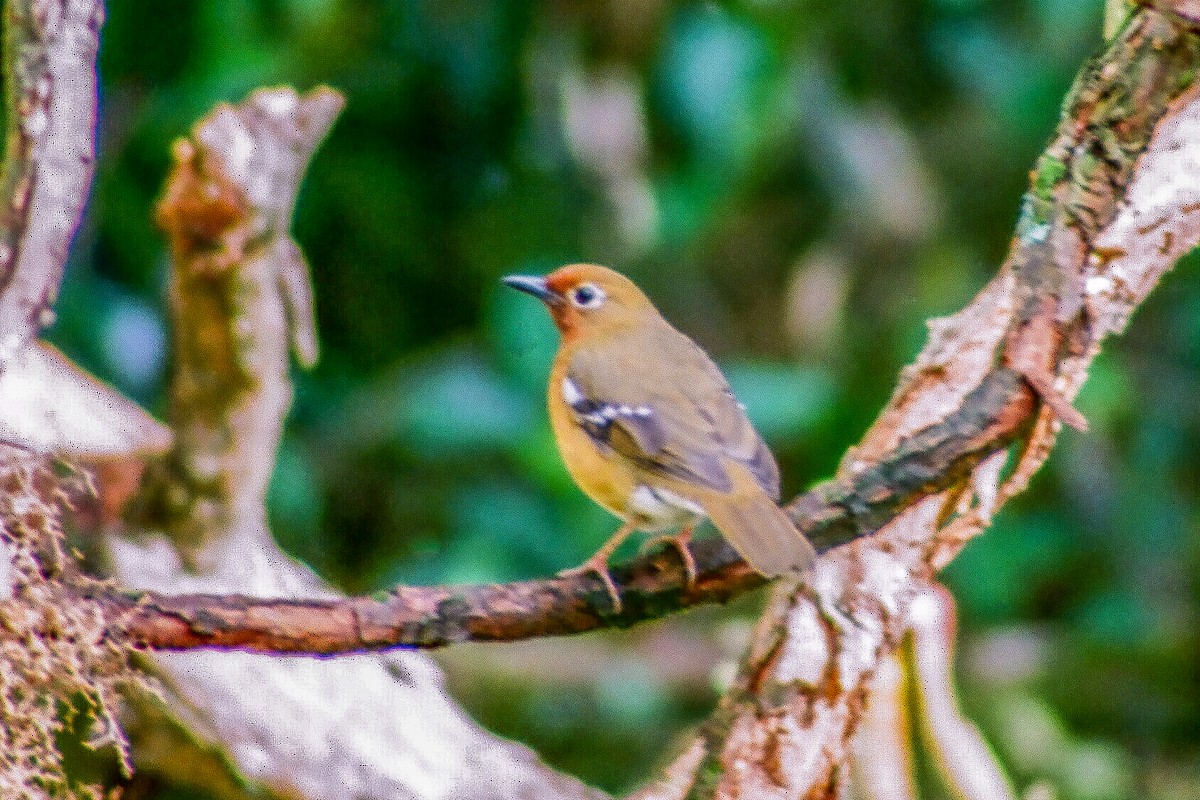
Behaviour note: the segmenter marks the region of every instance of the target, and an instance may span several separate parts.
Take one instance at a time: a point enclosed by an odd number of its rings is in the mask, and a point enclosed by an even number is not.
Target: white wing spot
[[[565,377],[562,382],[562,391],[564,399],[568,405],[573,407],[585,400],[585,396],[575,382],[568,377]]]
[[[706,516],[702,507],[697,503],[665,489],[641,484],[636,487],[630,499],[630,509],[638,518],[640,529],[653,531],[676,527]]]

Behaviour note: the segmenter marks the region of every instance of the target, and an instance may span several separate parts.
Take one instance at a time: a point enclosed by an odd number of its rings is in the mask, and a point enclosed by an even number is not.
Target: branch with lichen
[[[69,244],[80,220],[92,178],[96,113],[96,82],[95,63],[103,6],[96,0],[11,0],[5,3],[3,33],[4,69],[8,115],[5,156],[0,175],[0,195],[5,201],[0,217],[0,369],[52,319],[51,308],[58,291]]]
[[[126,649],[105,636],[106,624],[99,608],[69,593],[92,585],[67,554],[59,519],[78,480],[55,473],[46,458],[13,433],[14,403],[0,402],[0,615],[0,777],[0,796],[30,798],[99,797],[99,791],[68,779],[63,766],[58,740],[69,731],[83,735],[92,746],[115,745],[124,761],[124,739],[114,720],[117,690],[131,681]],[[13,378],[31,363],[47,368],[42,352],[28,346],[50,319],[71,236],[79,223],[92,176],[96,103],[95,59],[103,6],[91,0],[8,0],[3,7],[3,63],[7,113],[6,147],[0,173],[0,380]]]

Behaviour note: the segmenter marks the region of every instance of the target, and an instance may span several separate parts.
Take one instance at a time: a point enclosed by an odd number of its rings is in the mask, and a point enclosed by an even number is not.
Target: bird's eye
[[[601,305],[606,298],[605,293],[600,289],[594,285],[590,284],[583,284],[571,290],[570,297],[573,303],[577,306],[584,309],[595,308]]]

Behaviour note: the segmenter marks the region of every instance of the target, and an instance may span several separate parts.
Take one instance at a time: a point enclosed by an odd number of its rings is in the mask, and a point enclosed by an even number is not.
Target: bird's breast
[[[557,444],[564,463],[573,480],[589,497],[610,512],[624,520],[628,515],[630,499],[637,485],[632,466],[614,452],[603,450],[575,420],[571,409],[561,400],[552,395],[550,402],[550,417]]]
[[[676,528],[706,515],[700,504],[658,484],[646,481],[647,476],[621,455],[598,443],[578,424],[567,405],[552,398],[551,419],[557,443],[565,465],[573,480],[591,499],[616,516],[642,530],[655,531]]]

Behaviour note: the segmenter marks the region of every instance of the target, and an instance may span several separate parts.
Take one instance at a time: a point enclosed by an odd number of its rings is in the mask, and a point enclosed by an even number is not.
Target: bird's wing
[[[572,357],[564,379],[563,394],[578,423],[598,445],[613,450],[647,472],[693,483],[728,494],[734,487],[725,465],[729,459],[745,466],[762,489],[773,499],[779,496],[779,474],[774,459],[751,424],[718,368],[699,346],[664,322],[665,330],[655,338],[656,352],[649,353],[636,341],[610,341],[602,353],[581,347]]]

